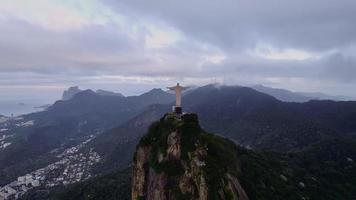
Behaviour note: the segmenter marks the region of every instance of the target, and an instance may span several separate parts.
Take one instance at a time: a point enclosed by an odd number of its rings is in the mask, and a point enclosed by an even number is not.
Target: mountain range
[[[53,188],[49,191],[44,187],[29,191],[22,199],[64,199],[68,200],[93,198],[98,199],[139,199],[252,199],[258,200],[263,199],[352,199],[356,196],[356,171],[354,161],[356,153],[356,139],[345,140],[339,139],[322,141],[299,152],[287,153],[280,153],[257,150],[250,150],[236,145],[227,139],[203,132],[197,124],[197,118],[192,114],[183,115],[183,122],[172,120],[167,113],[162,119],[152,124],[137,146],[135,155],[132,159],[134,163],[133,169],[116,170],[76,184]]]
[[[0,124],[0,129],[4,129],[0,136],[3,135],[5,142],[11,144],[5,148],[0,150],[0,185],[4,184],[20,175],[25,174],[53,162],[56,158],[56,154],[51,153],[52,150],[60,151],[87,140],[89,136],[93,136],[124,122],[138,114],[145,109],[146,106],[156,103],[167,103],[173,101],[173,95],[164,92],[158,89],[154,89],[139,96],[121,97],[123,96],[102,96],[90,90],[86,90],[79,93],[69,100],[60,100],[55,103],[45,111],[24,115]]]
[[[289,102],[306,102],[312,100],[327,100],[344,101],[351,100],[354,98],[343,96],[334,96],[318,92],[312,93],[314,92],[294,92],[284,89],[283,89],[268,87],[261,85],[254,85],[250,87],[252,88],[263,93],[265,93],[275,97],[276,98],[282,101]]]
[[[204,129],[228,138],[245,147],[255,149],[260,149],[278,152],[293,152],[300,151],[320,142],[326,140],[331,140],[335,138],[342,138],[355,137],[356,133],[356,124],[354,123],[356,115],[356,102],[313,101],[305,103],[296,103],[282,102],[270,96],[245,87],[237,87],[227,86],[217,87],[213,85],[209,85],[197,89],[183,97],[184,109],[188,112],[197,113],[200,117],[200,123]],[[170,109],[171,104],[166,105],[154,105],[150,106],[140,114],[123,124],[100,135],[87,145],[104,155],[103,164],[106,168],[111,165],[118,166],[127,167],[131,160],[132,153],[135,145],[145,132],[149,125],[156,120]]]
[[[70,183],[81,182],[93,176],[98,176],[113,173],[126,169],[130,166],[135,149],[140,139],[145,133],[150,124],[171,110],[174,99],[174,95],[159,89],[154,89],[146,93],[138,96],[104,95],[90,90],[80,91],[69,99],[57,101],[45,111],[25,115],[0,123],[0,136],[1,142],[10,144],[0,150],[0,186],[10,184],[19,177],[33,173],[39,169],[57,165],[56,172],[50,171],[45,177],[57,177],[56,179],[40,180],[46,184],[56,186],[66,180],[72,181],[70,176],[57,181],[58,173],[62,173],[68,168],[76,167],[80,164],[84,165],[80,160],[86,158],[95,158],[93,162],[87,162],[80,173],[88,175]],[[341,165],[346,159],[346,165],[356,158],[349,152],[355,152],[352,146],[356,133],[356,101],[313,100],[303,103],[285,102],[267,94],[248,87],[208,85],[190,91],[183,96],[183,107],[185,112],[198,114],[202,128],[208,132],[212,132],[224,137],[229,138],[248,152],[253,152],[245,159],[257,162],[254,158],[260,156],[268,163],[275,159],[279,160],[277,168],[283,171],[291,168],[280,164],[284,162],[298,166],[305,170],[309,167],[314,167],[331,166],[324,164],[333,161],[337,165]],[[67,158],[70,164],[53,164]],[[71,164],[71,157],[83,156]],[[286,152],[293,155],[297,155],[295,159],[285,156]],[[258,188],[250,188],[248,193],[256,193]],[[252,185],[255,175],[248,175]],[[346,173],[338,171],[343,177],[354,171]],[[325,145],[321,148],[322,144],[334,143],[335,145]],[[313,166],[307,166],[304,162],[310,162]],[[293,167],[292,171],[296,173],[299,169]],[[258,171],[263,175],[266,169]],[[321,164],[314,161],[322,159]],[[251,163],[245,162],[249,169]],[[317,172],[316,168],[308,171]],[[272,156],[266,152],[274,152]],[[241,179],[248,183],[249,179]]]
[[[72,98],[75,95],[83,91],[84,90],[79,89],[79,87],[77,86],[73,86],[64,91],[62,96],[62,100],[68,100]],[[94,92],[99,95],[106,96],[115,96],[124,97],[124,95],[123,94],[110,91],[99,89]]]

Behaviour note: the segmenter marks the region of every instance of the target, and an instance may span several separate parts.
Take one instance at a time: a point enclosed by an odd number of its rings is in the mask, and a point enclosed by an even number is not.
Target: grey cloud
[[[332,78],[337,80],[340,82],[347,82],[352,83],[356,82],[356,58],[351,56],[345,56],[339,53],[338,53],[330,55],[330,56],[324,60],[323,65],[326,68],[322,71],[322,75],[328,78]]]
[[[147,49],[145,46],[145,33],[139,33],[134,37],[122,32],[114,25],[101,26],[97,25],[88,26],[82,29],[63,32],[50,31],[23,21],[15,20],[9,21],[0,21],[0,26],[4,29],[0,33],[0,73],[9,72],[30,72],[42,74],[65,74],[69,76],[73,74],[81,76],[94,75],[102,74],[100,75],[153,76],[178,76],[183,75],[188,69],[191,70],[196,66],[200,56],[205,53],[209,53],[209,50],[205,50],[193,42],[185,41],[181,41],[173,46],[160,49]]]
[[[238,75],[251,76],[256,75],[262,77],[299,78],[314,80],[318,80],[321,82],[329,80],[342,83],[356,83],[356,57],[346,56],[340,53],[334,53],[317,59],[295,60],[275,60],[244,56],[227,59],[224,63],[217,65],[211,64],[204,66],[204,72],[201,76],[207,75],[211,76],[216,75],[216,76],[233,75],[233,74]]]
[[[119,32],[113,27],[93,25],[79,30],[73,30],[65,32],[60,32],[50,31],[23,21],[13,20],[0,22],[2,29],[0,33],[0,67],[1,71],[30,71],[40,73],[65,73],[70,72],[89,73],[97,71],[104,71],[117,68],[122,68],[141,63],[148,63],[149,59],[142,57],[134,57],[143,51],[142,41],[133,39],[124,34]]]
[[[252,80],[261,83],[268,79],[295,80],[302,80],[306,86],[310,83],[317,83],[319,89],[328,87],[343,88],[351,88],[347,84],[355,83],[356,78],[355,74],[356,66],[355,62],[356,51],[347,52],[343,50],[348,48],[355,49],[356,43],[356,27],[353,22],[356,17],[356,1],[349,0],[281,1],[276,0],[268,1],[260,1],[254,0],[250,1],[238,0],[207,1],[203,0],[187,1],[173,1],[155,0],[151,1],[137,0],[124,0],[120,1],[104,0],[107,4],[128,15],[133,15],[143,17],[149,17],[166,23],[183,32],[189,40],[211,44],[224,51],[228,58],[222,64],[207,64],[200,67],[199,73],[191,73],[198,77],[230,77],[230,80],[239,79],[248,81],[248,76]],[[254,48],[259,44],[266,44],[278,49],[298,49],[313,52],[321,55],[318,59],[294,60],[270,60],[254,57],[250,57],[245,52]],[[279,87],[285,86],[281,81]]]
[[[276,0],[268,1],[246,1],[242,0],[238,1],[234,0],[212,1],[199,0],[191,1],[170,1],[156,0],[152,1],[136,0],[125,0],[121,1],[105,0],[109,5],[114,6],[120,10],[128,9],[138,15],[152,16],[172,24],[177,28],[197,40],[201,40],[209,42],[226,49],[242,50],[241,49],[254,47],[259,42],[263,42],[270,43],[280,48],[300,48],[318,51],[331,49],[346,45],[355,44],[356,38],[356,26],[354,26],[354,20],[356,17],[356,2],[352,0],[323,0],[309,1],[305,0],[297,1],[280,1]]]
[[[356,17],[356,0],[276,1],[260,1],[226,0],[216,1],[196,0],[192,1],[142,0],[104,0],[108,5],[127,18],[132,18],[156,24],[164,24],[183,33],[184,37],[172,45],[158,49],[150,49],[145,46],[145,37],[151,33],[143,27],[139,27],[136,35],[131,35],[113,24],[99,25],[89,25],[83,28],[64,31],[52,31],[30,23],[14,19],[0,22],[0,86],[47,85],[60,88],[71,85],[85,85],[92,87],[99,85],[108,88],[112,84],[128,85],[127,88],[134,88],[138,85],[154,86],[180,80],[205,83],[216,78],[239,84],[248,83],[279,84],[274,86],[283,88],[287,85],[303,90],[306,86],[314,84],[321,91],[332,88],[348,88],[347,92],[355,89],[353,85],[356,81],[356,27],[353,22]],[[321,57],[317,59],[295,60],[273,60],[250,56],[247,52],[261,43],[271,44],[276,49],[292,48],[320,53]],[[158,79],[141,83],[126,83],[108,78],[95,79],[105,75],[131,76]],[[220,64],[204,63],[203,58],[220,51],[227,57]],[[347,48],[352,49],[346,52]]]

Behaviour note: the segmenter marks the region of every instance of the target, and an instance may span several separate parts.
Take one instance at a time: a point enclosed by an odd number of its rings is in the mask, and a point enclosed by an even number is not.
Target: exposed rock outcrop
[[[78,88],[80,87],[76,86],[71,86],[73,87],[70,87],[66,90],[63,92],[62,96],[62,100],[68,100],[75,96],[77,94],[81,92],[83,92],[84,91]],[[124,97],[124,95],[123,94],[110,91],[99,89],[95,91],[95,93],[102,96],[109,96]]]
[[[69,87],[68,89],[64,91],[62,96],[62,100],[67,100],[71,99],[74,95],[82,91],[78,86],[72,86],[74,87]]]
[[[228,199],[249,200],[238,180],[239,168],[235,146],[231,141],[204,132],[199,125],[197,115],[193,114],[188,114],[184,115],[180,118],[172,114],[167,114],[158,122],[152,124],[147,135],[142,138],[137,148],[134,159],[132,183],[132,199],[163,200],[195,199],[197,200],[220,199]]]

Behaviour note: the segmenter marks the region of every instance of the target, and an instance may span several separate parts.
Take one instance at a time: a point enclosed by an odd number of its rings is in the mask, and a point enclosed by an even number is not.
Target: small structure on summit
[[[182,91],[187,89],[190,87],[184,87],[179,85],[181,84],[177,83],[177,85],[172,87],[166,87],[170,90],[171,90],[175,91],[176,97],[176,103],[174,107],[173,108],[173,112],[175,112],[177,114],[182,114],[181,97]]]

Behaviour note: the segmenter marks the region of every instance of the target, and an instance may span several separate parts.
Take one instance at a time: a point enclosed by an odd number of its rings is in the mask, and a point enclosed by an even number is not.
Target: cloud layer
[[[215,81],[223,82],[227,84],[261,84],[301,91],[320,91],[329,93],[356,96],[356,27],[353,22],[356,17],[356,2],[352,0],[321,0],[257,1],[233,0],[207,1],[123,0],[119,1],[109,0],[63,0],[39,0],[28,2],[24,0],[5,0],[0,3],[0,92],[2,96],[14,95],[8,91],[23,87],[23,91],[36,91],[40,88],[53,88],[53,94],[70,85],[81,85],[85,87],[102,88],[127,91],[127,93],[137,93],[148,87],[165,85],[178,81],[183,81],[188,84],[203,84]]]

